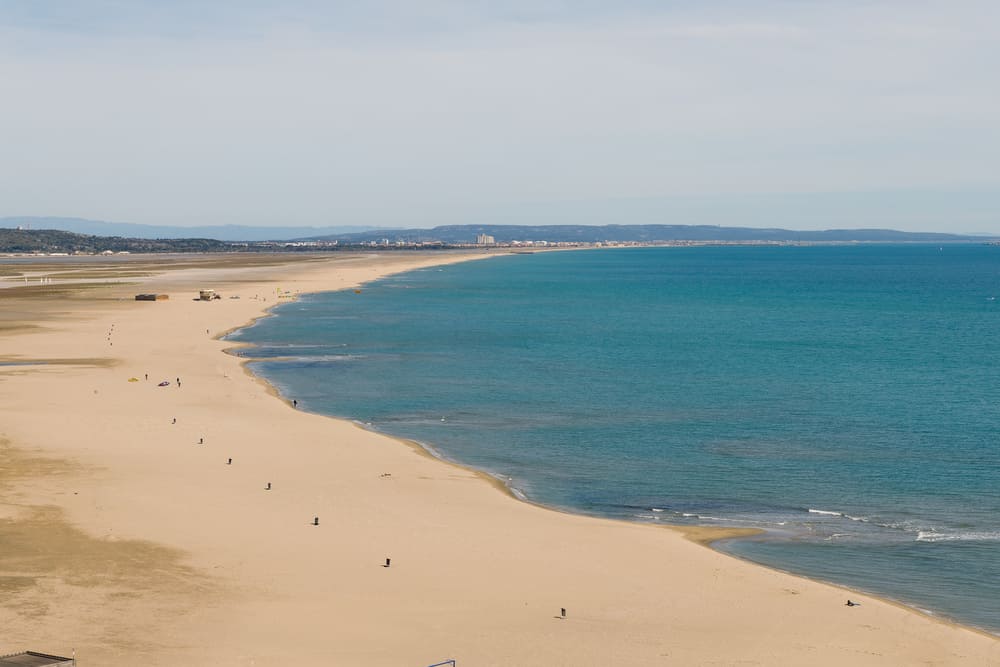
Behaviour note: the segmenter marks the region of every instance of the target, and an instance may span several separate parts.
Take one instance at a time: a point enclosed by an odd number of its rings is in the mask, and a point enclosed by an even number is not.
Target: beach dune
[[[0,293],[7,314],[0,328],[0,616],[0,654],[28,649],[69,655],[74,649],[81,665],[429,665],[452,658],[460,665],[1000,665],[1000,640],[874,597],[754,565],[708,549],[677,530],[566,514],[517,500],[480,473],[432,458],[413,446],[343,421],[302,412],[247,372],[219,335],[265,314],[266,309],[300,292],[351,288],[392,272],[481,257],[475,255],[401,254],[247,259],[186,258],[169,263],[141,260],[100,270],[104,283],[67,291]],[[167,301],[135,302],[138,292],[169,293]],[[216,288],[222,299],[197,302],[199,288]],[[58,269],[46,269],[61,286]]]

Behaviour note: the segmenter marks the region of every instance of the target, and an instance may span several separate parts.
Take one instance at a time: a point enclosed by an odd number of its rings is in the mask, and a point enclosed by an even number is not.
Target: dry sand
[[[515,500],[474,472],[425,456],[410,446],[341,421],[300,412],[245,372],[218,335],[263,314],[275,301],[276,288],[293,292],[347,288],[398,270],[463,259],[451,254],[365,256],[135,259],[115,264],[73,265],[71,274],[56,260],[37,267],[27,288],[17,272],[27,268],[4,266],[11,290],[0,290],[0,360],[33,363],[0,367],[0,653],[29,649],[68,655],[74,648],[81,665],[346,665],[422,667],[454,657],[459,666],[604,665],[1000,665],[1000,640],[858,593],[749,564],[696,544],[675,530],[564,514]],[[192,300],[200,286],[216,287],[225,298],[208,303]],[[134,302],[136,292],[168,292],[170,301]],[[87,282],[86,289],[68,289],[64,281]]]

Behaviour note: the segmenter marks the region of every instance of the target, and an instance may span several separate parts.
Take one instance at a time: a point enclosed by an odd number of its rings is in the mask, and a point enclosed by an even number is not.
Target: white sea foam
[[[965,541],[996,541],[1000,540],[1000,532],[990,531],[978,531],[947,533],[931,530],[929,531],[919,531],[916,540],[923,542]]]
[[[658,508],[651,508],[651,511],[655,513],[663,512],[665,510]]]
[[[836,511],[817,509],[810,508],[807,512],[814,514],[825,516],[834,516],[847,519],[856,522],[869,523],[870,519],[866,517],[849,515],[845,513]]]
[[[365,358],[364,355],[346,354],[330,354],[328,355],[304,356],[286,357],[285,360],[303,363],[326,362],[338,362],[351,361]]]
[[[925,531],[932,533],[936,532],[935,530],[925,528],[925,526],[922,522],[918,522],[914,520],[902,520],[904,521],[899,521],[883,523],[876,522],[875,525],[886,528],[908,532],[920,532]]]
[[[822,515],[833,516],[845,516],[841,512],[824,510],[818,509],[813,509],[811,508],[807,510],[810,513]]]

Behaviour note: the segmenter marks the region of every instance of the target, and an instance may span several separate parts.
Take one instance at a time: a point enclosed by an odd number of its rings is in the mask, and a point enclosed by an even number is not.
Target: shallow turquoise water
[[[369,422],[375,429],[423,441],[444,455],[503,476],[532,500],[583,513],[645,521],[759,526],[768,530],[764,538],[727,543],[723,548],[753,560],[878,592],[1000,633],[1000,355],[1000,247],[976,246],[920,246],[648,248],[510,256],[393,276],[354,291],[310,295],[230,338],[256,343],[254,369],[307,410]]]

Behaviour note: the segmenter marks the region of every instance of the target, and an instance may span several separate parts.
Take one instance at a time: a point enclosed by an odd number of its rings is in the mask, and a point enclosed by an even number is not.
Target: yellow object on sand
[[[138,378],[134,377],[130,377],[128,380],[128,382],[138,382],[139,380]]]

